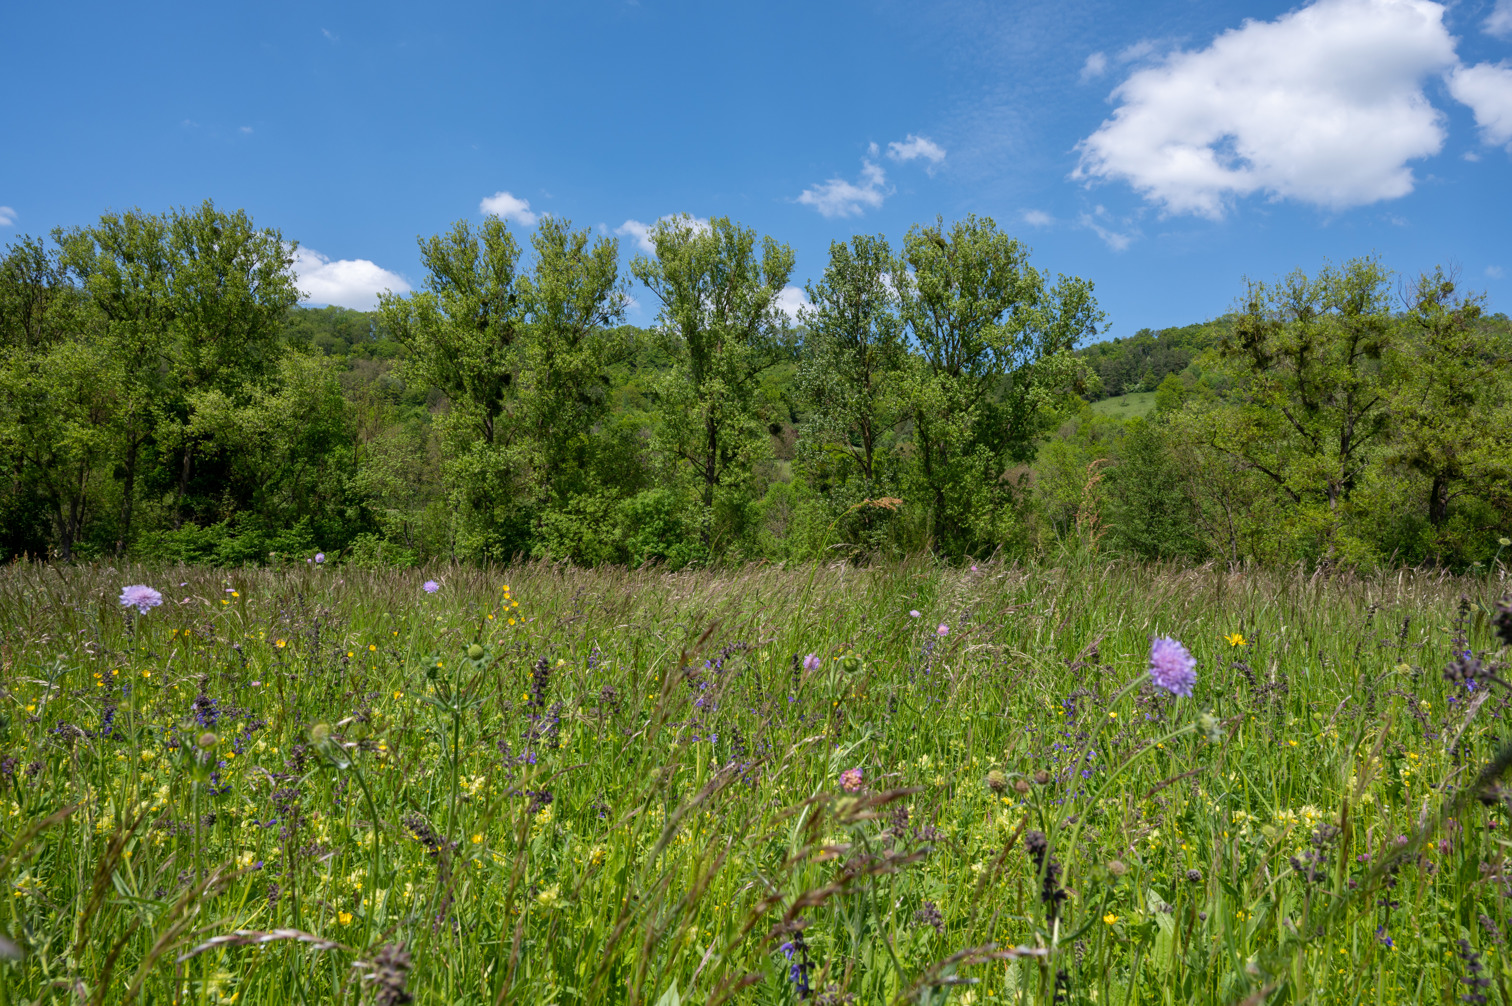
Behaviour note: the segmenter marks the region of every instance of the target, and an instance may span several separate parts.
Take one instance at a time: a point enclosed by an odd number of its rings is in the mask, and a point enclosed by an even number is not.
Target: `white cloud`
[[[1115,220],[1103,205],[1097,205],[1093,213],[1082,213],[1079,218],[1080,225],[1093,231],[1112,251],[1119,252],[1126,250],[1138,234],[1137,228],[1130,228],[1127,232],[1113,229],[1121,223]],[[1132,222],[1128,220],[1123,220],[1120,225],[1128,227]]]
[[[294,269],[298,286],[304,294],[303,303],[321,305],[334,305],[361,310],[372,310],[375,306],[380,292],[408,293],[412,288],[402,277],[367,260],[331,260],[317,251],[301,247],[295,251]]]
[[[906,162],[921,158],[927,159],[932,166],[938,166],[946,159],[946,151],[942,147],[925,137],[908,134],[904,141],[893,141],[888,144],[887,156],[895,161]]]
[[[1484,31],[1497,37],[1512,37],[1512,0],[1499,0],[1482,25]]]
[[[12,207],[6,206],[0,206],[0,227],[7,227],[14,226],[17,216],[16,212]]]
[[[526,227],[534,226],[538,219],[538,214],[531,211],[529,202],[514,196],[507,191],[499,191],[492,196],[484,198],[480,203],[480,211],[485,214],[497,216],[504,220],[513,220]]]
[[[1485,268],[1485,273],[1489,278],[1496,279],[1502,278],[1504,274],[1503,268],[1499,266],[1493,265]]]
[[[328,40],[334,42],[340,41],[338,36],[326,28],[322,28],[321,31],[322,35]]]
[[[1040,210],[1024,210],[1021,215],[1023,222],[1034,227],[1046,227],[1050,226],[1055,222],[1053,217],[1047,212]]]
[[[798,321],[800,310],[813,307],[804,290],[798,287],[790,285],[783,288],[777,295],[775,299],[777,308],[792,322]]]
[[[1100,50],[1089,55],[1083,65],[1080,75],[1081,82],[1086,83],[1103,75],[1107,71],[1108,63],[1106,55]]]
[[[252,134],[254,131],[253,127],[249,126],[243,126],[239,127],[239,131],[243,134]]]
[[[797,198],[798,203],[814,207],[822,216],[828,218],[860,216],[868,209],[880,208],[884,200],[892,191],[885,188],[886,178],[884,170],[869,158],[863,158],[859,184],[839,178],[832,178],[823,183],[803,191]],[[872,144],[868,151],[873,158],[877,153],[876,144]]]
[[[1406,195],[1415,183],[1408,161],[1438,153],[1445,139],[1442,117],[1423,93],[1422,80],[1455,66],[1454,41],[1442,23],[1445,8],[1428,0],[1319,0],[1270,22],[1250,21],[1221,35],[1202,51],[1175,51],[1156,64],[1136,70],[1111,96],[1120,103],[1113,116],[1079,145],[1081,157],[1074,179],[1128,181],[1138,192],[1172,212],[1220,218],[1233,198],[1260,192],[1336,209]]]
[[[1512,63],[1504,62],[1498,64],[1482,63],[1471,67],[1459,66],[1448,77],[1449,90],[1456,99],[1471,108],[1483,141],[1489,145],[1498,146],[1507,145],[1512,151]]]
[[[613,230],[615,235],[634,239],[637,248],[647,254],[655,254],[655,247],[650,235],[655,226],[679,219],[689,222],[695,231],[704,231],[710,226],[707,218],[699,218],[685,213],[664,215],[658,219],[657,224],[649,224],[633,219],[628,219],[621,225]]]

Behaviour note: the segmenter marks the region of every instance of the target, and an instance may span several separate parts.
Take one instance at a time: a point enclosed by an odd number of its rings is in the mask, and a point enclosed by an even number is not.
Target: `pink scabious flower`
[[[921,617],[921,613],[917,610],[910,610],[909,615],[912,618],[917,618]]]
[[[1168,637],[1156,637],[1152,642],[1149,661],[1149,669],[1152,681],[1158,687],[1178,696],[1190,697],[1197,678],[1195,672],[1196,660],[1180,642]]]
[[[323,564],[325,560],[324,554],[318,552],[314,557],[314,564]]]
[[[937,635],[942,638],[946,637],[949,633],[949,627],[944,623],[940,623],[936,630]]]
[[[153,607],[160,605],[163,600],[161,593],[150,587],[143,585],[131,585],[123,588],[118,602],[124,607],[135,607],[140,614],[145,614]]]
[[[819,669],[821,665],[821,660],[815,653],[809,653],[803,660],[802,665],[805,670],[810,671],[815,671]]]
[[[440,586],[435,580],[428,580],[422,585],[422,589],[429,594],[433,594],[439,591]]]
[[[853,793],[859,791],[863,784],[863,771],[859,766],[841,772],[839,778],[840,785],[845,791]]]

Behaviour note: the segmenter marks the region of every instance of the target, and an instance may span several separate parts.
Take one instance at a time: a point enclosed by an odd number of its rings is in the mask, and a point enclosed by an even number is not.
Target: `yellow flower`
[[[536,901],[544,908],[552,908],[557,906],[560,901],[560,884],[555,884],[539,892]]]
[[[276,639],[274,645],[278,648],[285,648],[287,644],[284,639],[280,638],[281,639]]]
[[[483,835],[480,833],[474,833],[471,838],[472,844],[480,844],[483,840]]]
[[[370,652],[376,652],[376,644],[370,644],[368,648]]]
[[[353,920],[354,916],[350,913],[345,911],[338,912],[338,921],[341,926],[349,925]]]
[[[1119,917],[1114,914],[1110,913],[1104,916],[1103,920],[1106,924],[1111,926],[1117,922]]]
[[[1238,647],[1246,645],[1246,641],[1242,634],[1236,632],[1222,637],[1233,647]]]

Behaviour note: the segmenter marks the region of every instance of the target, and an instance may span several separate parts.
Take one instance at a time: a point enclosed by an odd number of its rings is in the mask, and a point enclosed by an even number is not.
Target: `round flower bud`
[[[1049,783],[1051,779],[1050,773],[1042,769],[1038,771],[1034,774],[1034,782],[1040,785],[1045,785]]]
[[[1121,860],[1115,859],[1108,862],[1106,866],[1108,873],[1115,877],[1122,877],[1127,874],[1128,870],[1127,866]]]
[[[479,644],[475,643],[470,645],[467,651],[467,657],[475,661],[482,659],[485,653],[484,648]]]
[[[311,741],[318,745],[325,744],[330,740],[331,734],[331,728],[326,723],[318,723],[311,728],[309,734]]]
[[[1012,787],[1017,794],[1022,795],[1027,794],[1030,790],[1030,786],[1028,782],[1021,778],[1013,780]]]
[[[994,769],[989,772],[986,777],[986,784],[991,791],[998,794],[1005,792],[1008,787],[1008,781],[1006,776],[1002,771]]]
[[[1203,876],[1200,870],[1194,868],[1188,870],[1186,873],[1186,879],[1192,883],[1199,883],[1203,880]]]
[[[218,742],[218,737],[213,733],[207,731],[199,736],[196,742],[198,747],[204,750],[212,749]]]

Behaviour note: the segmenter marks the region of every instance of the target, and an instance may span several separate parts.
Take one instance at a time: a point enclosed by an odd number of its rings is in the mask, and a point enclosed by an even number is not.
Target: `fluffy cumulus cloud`
[[[529,201],[513,196],[509,191],[500,191],[484,199],[480,202],[480,211],[485,214],[497,216],[505,221],[512,220],[526,227],[534,226],[538,219],[538,214],[531,212]]]
[[[1445,139],[1443,119],[1424,94],[1423,81],[1457,66],[1453,40],[1443,24],[1444,7],[1428,0],[1320,0],[1270,22],[1252,21],[1219,36],[1205,49],[1175,52],[1132,73],[1111,95],[1118,105],[1112,117],[1079,145],[1081,159],[1073,177],[1086,180],[1123,180],[1168,211],[1220,218],[1233,198],[1259,193],[1339,209],[1402,196],[1413,190],[1414,178],[1408,162],[1438,153]]]
[[[317,305],[333,305],[360,310],[371,310],[376,306],[378,295],[386,291],[403,294],[412,288],[402,277],[367,260],[331,260],[318,252],[300,247],[295,253],[294,270],[299,288],[303,294],[302,303]]]
[[[1512,38],[1512,0],[1498,0],[1492,11],[1488,16],[1483,24],[1483,29],[1488,33],[1499,37]]]
[[[0,227],[7,227],[14,226],[16,219],[16,212],[12,207],[6,206],[0,206]]]
[[[798,287],[790,285],[785,287],[776,295],[776,307],[793,322],[798,321],[799,311],[812,306],[804,290]]]
[[[1512,63],[1504,62],[1497,64],[1484,63],[1468,67],[1458,66],[1449,77],[1449,88],[1454,97],[1471,108],[1482,138],[1488,145],[1512,147]]]

